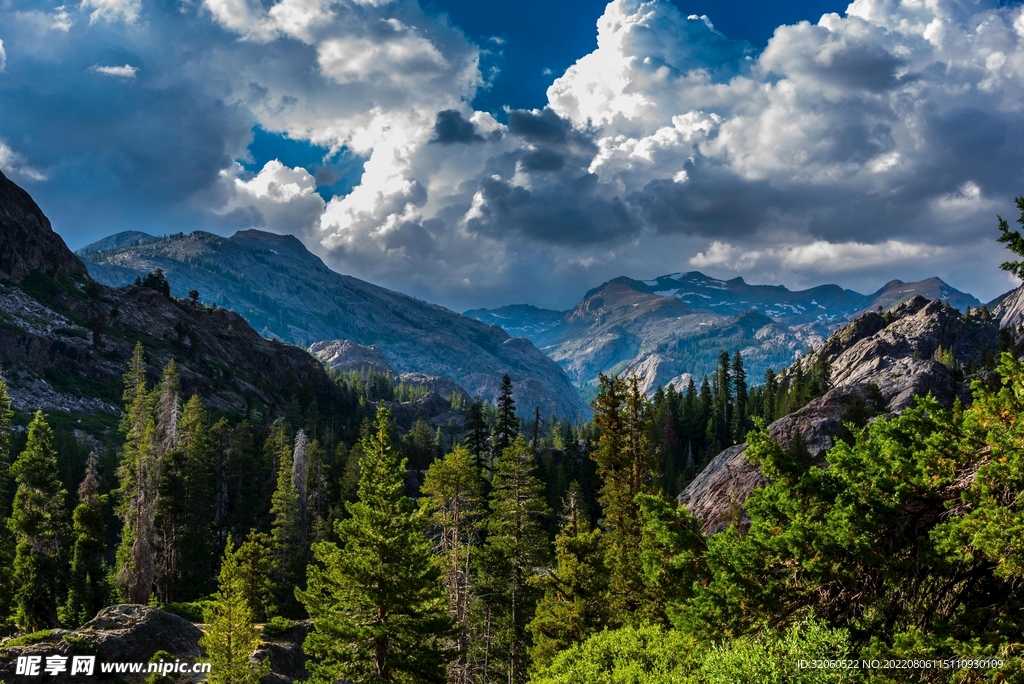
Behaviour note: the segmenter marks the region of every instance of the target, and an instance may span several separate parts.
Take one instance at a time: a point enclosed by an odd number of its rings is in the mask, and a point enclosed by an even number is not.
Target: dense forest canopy
[[[447,401],[461,422],[433,425],[423,416],[396,421],[404,406],[423,398],[423,390],[394,383],[387,374],[353,371],[335,376],[344,410],[328,417],[313,406],[281,416],[210,415],[199,396],[184,397],[173,359],[150,385],[140,343],[125,373],[122,417],[113,453],[88,453],[39,410],[18,433],[6,388],[0,381],[0,619],[8,634],[79,626],[112,602],[149,603],[208,625],[202,644],[214,667],[211,681],[257,682],[268,670],[248,657],[261,638],[304,618],[313,623],[304,645],[312,682],[578,683],[852,681],[1002,682],[1024,680],[1024,553],[1019,542],[1024,525],[1024,368],[1012,339],[991,370],[974,383],[971,401],[946,407],[927,395],[897,416],[876,400],[856,405],[824,458],[813,458],[798,438],[785,449],[769,437],[767,424],[830,390],[830,369],[825,361],[767,376],[755,386],[746,378],[742,355],[722,352],[714,375],[679,391],[670,386],[645,397],[636,378],[601,377],[592,423],[572,424],[517,405],[507,375],[495,406],[453,394]],[[740,442],[768,482],[736,505],[726,530],[709,536],[675,496],[719,450]],[[1024,257],[1024,241],[1001,220],[1004,242]],[[886,669],[885,662],[910,662],[909,669]]]

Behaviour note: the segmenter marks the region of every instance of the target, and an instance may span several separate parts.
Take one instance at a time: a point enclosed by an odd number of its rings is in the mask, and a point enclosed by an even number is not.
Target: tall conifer
[[[487,536],[482,556],[483,572],[481,593],[487,596],[485,609],[488,615],[490,642],[484,645],[487,652],[487,678],[493,675],[512,684],[526,680],[529,639],[528,627],[541,591],[527,582],[534,569],[547,561],[549,542],[542,523],[550,512],[545,500],[543,485],[534,474],[536,464],[532,448],[520,436],[496,461],[490,504],[490,515],[487,521]]]
[[[297,593],[313,621],[313,630],[305,640],[304,651],[315,659],[310,667],[313,682],[445,682],[445,664],[439,643],[449,630],[448,602],[440,585],[440,569],[425,535],[425,518],[404,493],[405,463],[391,442],[388,410],[382,406],[378,411],[373,434],[364,439],[357,501],[347,506],[350,517],[335,524],[340,544],[326,541],[314,545],[315,564],[309,565],[307,590]]]
[[[587,519],[580,509],[578,487],[575,483],[570,492],[562,527],[555,540],[556,566],[533,577],[530,581],[543,589],[544,594],[537,606],[535,616],[529,627],[533,637],[533,646],[530,652],[533,670],[547,667],[557,654],[604,628],[608,621],[607,590],[608,580],[602,556],[600,529],[592,529]]]
[[[120,482],[118,514],[123,523],[121,539],[116,558],[116,581],[122,599],[131,603],[147,603],[151,594],[156,571],[154,552],[154,517],[159,475],[159,443],[157,427],[152,414],[152,401],[147,389],[143,346],[138,342],[124,378],[125,411],[122,416],[121,430],[125,437],[118,474]]]
[[[253,623],[254,617],[245,595],[245,585],[238,554],[229,535],[219,575],[218,588],[213,603],[205,612],[204,619],[207,626],[206,634],[200,639],[199,644],[206,652],[205,660],[211,664],[211,671],[204,681],[214,684],[258,684],[269,671],[269,660],[258,664],[251,661],[250,656],[260,645],[260,636]]]
[[[99,482],[98,463],[94,454],[90,454],[85,475],[78,489],[79,503],[73,513],[73,528],[74,540],[70,556],[70,584],[67,598],[60,610],[61,623],[69,627],[78,627],[92,618],[107,602],[106,581],[103,560],[105,529],[103,517],[107,497],[99,495]]]
[[[449,599],[449,608],[455,629],[452,640],[455,654],[448,667],[450,684],[465,684],[470,681],[468,650],[470,634],[469,615],[472,586],[470,568],[471,550],[478,541],[483,507],[481,474],[470,451],[457,444],[451,453],[431,464],[420,491],[421,495],[420,504],[431,526],[435,552],[441,560],[442,580]]]
[[[64,599],[66,586],[67,524],[64,502],[66,493],[57,475],[57,461],[53,443],[53,435],[41,409],[30,423],[26,447],[12,466],[11,471],[17,485],[10,522],[15,541],[15,553],[13,566],[15,621],[21,629],[31,631],[58,626],[58,603]]]

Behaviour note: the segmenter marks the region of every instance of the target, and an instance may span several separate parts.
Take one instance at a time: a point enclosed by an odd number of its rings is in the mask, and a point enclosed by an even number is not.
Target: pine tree
[[[340,543],[318,542],[313,549],[316,563],[309,566],[307,590],[297,593],[313,621],[313,630],[304,642],[304,651],[316,660],[310,666],[313,682],[445,682],[445,664],[439,643],[449,632],[448,602],[440,585],[440,569],[426,537],[424,517],[404,493],[405,463],[391,443],[388,410],[382,406],[377,411],[374,433],[364,439],[357,502],[347,505],[350,517],[335,524]]]
[[[66,551],[65,544],[67,523],[64,502],[66,493],[57,475],[57,460],[53,445],[53,434],[41,410],[36,412],[30,425],[26,447],[10,469],[17,485],[10,523],[15,542],[15,553],[13,566],[15,621],[22,630],[33,631],[58,625],[58,603],[63,599],[66,582]]]
[[[229,535],[219,575],[218,588],[213,604],[203,614],[208,629],[198,643],[206,652],[205,662],[211,663],[211,670],[205,681],[215,684],[257,684],[269,671],[269,661],[265,660],[258,664],[251,661],[250,656],[260,645],[260,636],[253,623],[254,617],[246,598],[244,580],[240,567],[239,556]]]
[[[239,566],[239,572],[243,586],[242,591],[255,621],[264,622],[268,617],[268,609],[274,605],[272,574],[273,568],[269,552],[270,538],[266,533],[257,532],[253,528],[235,553]]]
[[[495,459],[500,458],[504,452],[514,441],[519,434],[519,423],[515,408],[515,402],[513,396],[513,386],[509,375],[505,374],[502,379],[499,396],[497,402],[497,419],[495,427],[493,455]]]
[[[470,406],[463,429],[467,432],[462,443],[470,450],[474,457],[478,468],[483,469],[485,465],[485,459],[487,448],[487,425],[485,415],[484,401],[478,396]]]
[[[531,583],[543,589],[545,593],[537,606],[535,616],[529,627],[534,640],[530,653],[533,670],[547,667],[558,653],[602,630],[607,625],[608,615],[606,602],[608,583],[602,556],[600,529],[591,529],[586,516],[580,511],[578,485],[573,482],[562,527],[555,540],[556,566],[531,578]]]
[[[744,442],[750,425],[747,402],[748,398],[748,391],[742,357],[738,349],[734,354],[731,368],[734,406],[732,414],[731,437],[731,443],[736,444]]]
[[[182,600],[193,601],[213,591],[213,580],[218,562],[216,530],[214,526],[215,506],[215,485],[214,454],[207,414],[199,397],[194,394],[183,408],[178,428],[179,444],[185,455],[184,495],[187,506],[182,533],[179,539],[183,564],[180,571],[181,584],[179,594]]]
[[[90,454],[87,464],[86,473],[78,489],[79,503],[73,513],[73,528],[74,540],[71,552],[69,595],[60,610],[60,622],[69,627],[79,627],[93,617],[107,602],[105,573],[103,562],[105,527],[103,517],[107,497],[99,495],[98,463],[94,454]]]
[[[456,445],[453,451],[431,465],[420,489],[420,504],[431,526],[435,553],[441,560],[442,579],[449,601],[449,609],[455,628],[452,647],[455,655],[448,668],[448,681],[452,684],[465,684],[470,681],[468,650],[470,634],[469,615],[471,592],[470,556],[472,547],[479,542],[480,522],[483,511],[482,478],[473,456],[464,446]]]
[[[140,342],[135,348],[128,370],[124,377],[124,398],[126,409],[122,416],[121,429],[125,437],[118,474],[120,482],[118,514],[123,523],[121,539],[116,558],[116,582],[122,599],[132,603],[147,603],[151,594],[156,571],[154,552],[154,517],[158,483],[159,450],[158,433],[152,413],[151,399],[146,387],[143,348]]]
[[[547,561],[548,539],[542,522],[550,513],[543,494],[543,485],[533,474],[536,467],[533,451],[520,436],[496,461],[490,504],[490,515],[487,521],[487,538],[483,549],[482,594],[486,596],[486,608],[492,627],[490,631],[491,642],[484,645],[487,652],[487,679],[493,674],[512,684],[525,680],[527,673],[529,638],[527,627],[531,620],[540,591],[526,582],[535,569]]]
[[[295,588],[299,585],[305,562],[299,495],[296,489],[293,464],[293,451],[286,439],[281,446],[282,450],[279,456],[277,486],[273,494],[271,508],[271,544],[272,576],[275,588],[275,606],[272,612],[282,614],[288,617],[296,617],[298,608],[294,598]]]
[[[602,429],[598,446],[592,455],[603,481],[600,498],[603,509],[606,534],[606,564],[610,573],[609,602],[614,613],[628,625],[648,619],[641,611],[645,604],[639,553],[641,534],[638,508],[634,500],[639,493],[653,493],[656,458],[648,439],[651,422],[651,408],[639,386],[639,378],[631,377],[628,383],[620,378],[612,379],[602,378],[602,389],[595,403],[595,423]]]

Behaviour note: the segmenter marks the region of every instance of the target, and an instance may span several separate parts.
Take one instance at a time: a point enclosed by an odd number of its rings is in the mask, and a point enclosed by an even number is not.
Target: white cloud
[[[307,239],[312,237],[325,207],[324,201],[316,192],[316,180],[302,167],[288,168],[277,159],[267,162],[257,175],[247,174],[241,166],[236,164],[231,168],[221,172],[217,194],[208,200],[212,209],[219,215],[227,218],[233,226],[245,228],[258,228],[281,234],[293,234]]]
[[[100,20],[111,22],[122,21],[126,23],[134,23],[138,18],[141,11],[141,0],[82,0],[81,7],[83,11],[90,12],[90,22],[94,23]]]
[[[867,244],[856,242],[832,243],[820,240],[805,244],[786,245],[760,249],[749,250],[716,240],[704,251],[689,259],[689,264],[697,268],[721,267],[740,272],[771,272],[788,271],[792,273],[839,273],[861,269],[868,265],[879,267],[905,265],[916,260],[932,258],[947,253],[945,248],[931,245],[891,240],[876,244]]]
[[[47,180],[47,175],[43,172],[28,165],[23,155],[15,151],[0,138],[0,169],[7,175],[16,179],[36,181],[43,181]]]
[[[4,40],[0,39],[0,72],[4,71],[6,64],[6,53],[4,49],[3,41]]]
[[[101,74],[107,76],[115,77],[130,80],[135,78],[139,70],[137,67],[126,64],[121,66],[106,66],[94,65],[88,69],[88,71]]]
[[[69,32],[74,24],[74,22],[67,10],[66,5],[62,5],[54,9],[53,20],[51,26],[52,29],[64,32],[65,33]]]

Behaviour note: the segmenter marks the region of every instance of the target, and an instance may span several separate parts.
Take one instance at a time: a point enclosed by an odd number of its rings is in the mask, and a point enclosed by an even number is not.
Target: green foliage
[[[146,386],[146,374],[143,348],[140,342],[135,347],[128,371],[124,377],[124,397],[125,407],[120,428],[125,437],[118,474],[120,480],[118,514],[123,523],[121,538],[116,557],[116,583],[122,599],[134,603],[148,604],[156,571],[154,555],[154,506],[157,495],[158,482],[159,444],[156,422],[152,412],[152,400]]]
[[[183,618],[194,623],[202,623],[205,618],[205,612],[210,608],[212,601],[208,600],[204,600],[185,602],[177,602],[164,604],[160,604],[160,609],[164,611]]]
[[[620,378],[608,378],[602,375],[600,379],[602,390],[594,403],[595,423],[601,432],[597,448],[590,456],[597,462],[599,476],[604,480],[599,498],[604,514],[606,555],[605,562],[610,574],[609,599],[614,621],[623,624],[639,624],[646,621],[660,619],[661,608],[646,599],[640,555],[641,529],[637,495],[654,493],[655,455],[649,441],[652,418],[651,406],[640,389],[638,379],[634,376],[627,381]]]
[[[479,540],[483,510],[483,485],[480,470],[472,453],[461,445],[456,445],[451,453],[431,464],[420,489],[420,506],[430,525],[430,535],[434,540],[434,553],[440,559],[443,585],[449,601],[449,611],[453,619],[454,627],[449,650],[455,652],[448,668],[449,681],[459,683],[469,681],[470,610],[473,585],[473,578],[470,572],[471,549]]]
[[[294,627],[295,622],[281,616],[274,616],[263,626],[263,635],[273,637],[283,634]]]
[[[94,455],[90,455],[85,476],[78,490],[79,505],[73,511],[73,530],[74,540],[71,552],[70,579],[67,599],[60,608],[60,622],[67,627],[78,627],[94,617],[99,610],[107,604],[107,594],[106,569],[103,564],[105,533],[104,510],[106,506],[106,496],[99,496],[98,462]]]
[[[309,667],[313,682],[334,682],[340,680],[383,682],[444,682],[445,662],[440,649],[440,640],[447,635],[450,625],[448,602],[440,586],[440,570],[424,533],[426,520],[404,493],[405,462],[391,444],[388,411],[382,406],[378,411],[373,433],[364,439],[357,501],[346,506],[350,517],[335,523],[339,544],[323,540],[314,546],[315,563],[308,567],[307,589],[296,593],[313,621],[313,629],[303,645],[307,654],[315,659]]]
[[[528,626],[533,638],[533,646],[530,651],[533,669],[547,667],[557,654],[604,628],[610,618],[607,604],[608,577],[605,569],[599,529],[591,529],[588,521],[579,508],[577,491],[571,490],[569,496],[568,509],[561,530],[555,539],[556,566],[530,578],[530,583],[543,589],[544,593],[537,605],[535,617]]]
[[[1006,245],[1009,250],[1019,256],[1024,257],[1024,240],[1019,231],[1011,231],[1008,221],[999,216],[998,223],[1001,234],[998,241]],[[1019,278],[1024,278],[1024,261],[1008,261],[1001,264],[1001,269],[1009,272]],[[1024,196],[1019,196],[1014,200],[1021,216],[1015,221],[1024,228]]]
[[[543,496],[543,486],[533,474],[536,466],[533,450],[520,436],[496,460],[490,498],[490,515],[486,522],[487,538],[481,554],[479,589],[485,605],[482,611],[487,624],[478,631],[488,653],[488,677],[498,677],[513,684],[526,679],[529,641],[527,627],[533,616],[534,607],[540,594],[540,589],[527,583],[535,568],[544,564],[548,558],[548,540],[542,522],[550,513]]]
[[[829,629],[820,622],[808,621],[781,632],[771,630],[720,644],[701,643],[682,632],[655,627],[629,628],[603,632],[557,656],[551,666],[533,678],[530,684],[715,684],[840,683],[861,681],[856,672],[837,668],[823,670],[797,667],[800,660],[839,659],[847,657],[850,647],[846,631]]]
[[[273,494],[270,512],[272,517],[270,555],[272,563],[272,576],[275,589],[275,604],[272,612],[298,617],[298,607],[294,597],[295,588],[299,586],[305,564],[305,549],[299,503],[299,496],[293,473],[293,455],[284,427],[278,427],[278,435],[270,437],[279,446],[277,487]]]
[[[253,623],[253,616],[246,599],[243,579],[239,569],[239,559],[229,536],[219,576],[218,591],[212,604],[205,613],[206,633],[198,642],[206,652],[205,662],[210,662],[211,671],[205,680],[213,684],[257,684],[269,670],[269,662],[265,660],[258,664],[251,662],[250,656],[260,644],[260,636]]]
[[[46,629],[37,631],[22,635],[5,642],[3,648],[11,648],[27,646],[48,640],[53,634],[53,629]]]
[[[9,524],[15,540],[15,553],[13,567],[15,621],[21,629],[31,630],[58,625],[58,605],[64,596],[67,578],[66,562],[61,555],[67,536],[67,515],[64,505],[66,493],[57,476],[57,459],[52,445],[53,435],[42,411],[37,411],[30,425],[26,447],[10,469],[17,485]]]

